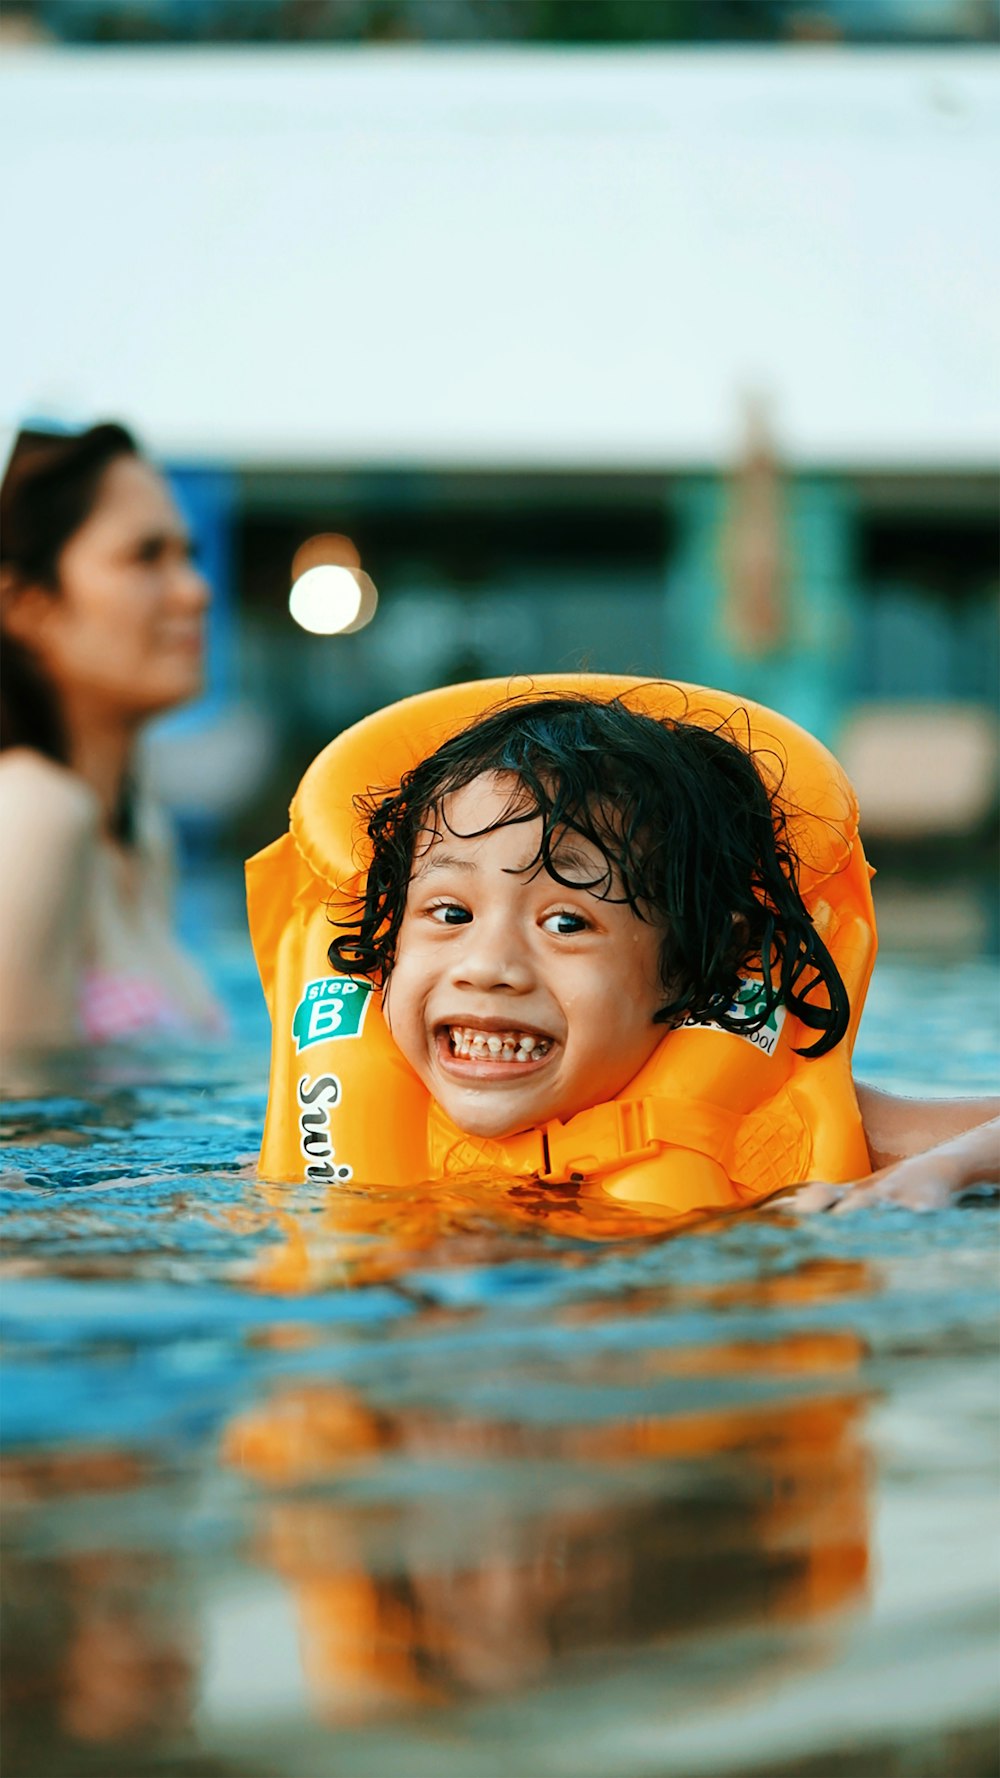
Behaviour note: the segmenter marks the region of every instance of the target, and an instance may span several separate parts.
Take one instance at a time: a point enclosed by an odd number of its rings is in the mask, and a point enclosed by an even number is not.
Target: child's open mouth
[[[448,1053],[454,1058],[478,1062],[520,1064],[537,1063],[547,1055],[552,1047],[553,1040],[538,1033],[514,1028],[498,1031],[486,1031],[480,1028],[457,1025],[443,1027],[441,1034],[445,1041]]]

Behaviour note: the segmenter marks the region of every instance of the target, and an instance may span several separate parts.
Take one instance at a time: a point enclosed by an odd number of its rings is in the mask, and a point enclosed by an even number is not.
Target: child
[[[393,790],[360,797],[372,861],[350,886],[343,870],[323,872],[340,893],[331,945],[336,1022],[299,1018],[299,1034],[318,1029],[339,1072],[296,1084],[306,1177],[345,1177],[333,1163],[349,1100],[382,1084],[386,1114],[416,1132],[416,1156],[357,1166],[351,1171],[366,1182],[482,1169],[571,1182],[597,1177],[608,1195],[668,1212],[759,1200],[808,1177],[825,1181],[798,1200],[820,1206],[881,1196],[936,1203],[995,1169],[995,1135],[978,1130],[984,1105],[918,1106],[852,1086],[849,1057],[875,948],[867,879],[845,780],[820,747],[769,713],[742,709],[752,745],[767,730],[771,761],[742,744],[712,702],[734,714],[731,700],[649,686],[645,699],[566,693],[509,702],[488,712],[418,759]],[[389,1044],[348,1082],[341,1063],[344,1006],[377,981]],[[869,1172],[869,1157],[884,1172],[847,1200],[844,1186]],[[921,1151],[945,1138],[933,1160]]]

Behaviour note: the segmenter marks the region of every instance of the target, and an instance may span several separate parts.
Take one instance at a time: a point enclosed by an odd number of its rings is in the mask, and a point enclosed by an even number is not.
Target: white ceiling
[[[997,58],[991,50],[590,51],[317,49],[307,50],[10,51],[1,74],[4,259],[0,307],[7,417],[42,411],[127,417],[158,451],[254,464],[680,467],[715,461],[733,448],[743,391],[769,394],[781,443],[797,461],[818,466],[984,468],[996,461],[1000,399]]]

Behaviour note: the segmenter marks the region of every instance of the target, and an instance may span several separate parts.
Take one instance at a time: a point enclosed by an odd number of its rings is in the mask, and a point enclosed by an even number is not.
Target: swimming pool
[[[228,923],[203,940],[233,1014],[233,1038],[220,1050],[67,1058],[16,1084],[7,1109],[4,1275],[5,1774],[139,1778],[148,1773],[251,1778],[508,1778],[699,1778],[872,1778],[875,1773],[978,1775],[995,1770],[997,1389],[996,1218],[992,1211],[874,1212],[853,1220],[742,1217],[652,1239],[623,1211],[616,1239],[595,1243],[566,1207],[451,1194],[429,1214],[405,1195],[260,1187],[251,1168],[264,1110],[267,1028],[245,946]],[[933,966],[883,963],[864,1022],[857,1071],[875,1083],[941,1092],[992,1090],[999,1049],[993,965]]]

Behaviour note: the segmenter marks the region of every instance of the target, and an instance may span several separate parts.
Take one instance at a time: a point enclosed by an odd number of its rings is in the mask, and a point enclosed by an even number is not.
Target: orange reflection
[[[275,1239],[255,1258],[243,1281],[264,1294],[304,1295],[332,1286],[396,1283],[415,1265],[469,1266],[481,1259],[494,1266],[516,1251],[523,1254],[525,1237],[536,1235],[584,1243],[664,1240],[695,1226],[708,1232],[726,1217],[746,1214],[738,1210],[710,1216],[697,1212],[669,1221],[617,1204],[591,1185],[544,1186],[534,1182],[510,1182],[494,1177],[440,1180],[418,1187],[343,1188],[306,1217],[299,1211],[295,1188],[258,1184],[259,1212],[244,1206],[222,1212],[230,1226],[244,1234],[267,1230]],[[587,1264],[589,1257],[583,1250],[578,1256],[561,1255],[561,1265]]]
[[[863,1597],[867,1567],[867,1465],[862,1437],[861,1342],[850,1332],[799,1329],[772,1339],[597,1354],[552,1393],[558,1414],[572,1414],[576,1384],[599,1389],[605,1407],[615,1386],[649,1391],[656,1411],[581,1418],[506,1418],[425,1404],[385,1405],[343,1385],[319,1381],[289,1386],[230,1422],[221,1457],[261,1490],[255,1552],[286,1581],[297,1599],[306,1677],[317,1714],[331,1722],[467,1695],[496,1694],[541,1681],[556,1664],[586,1651],[655,1648],[707,1629],[797,1624],[819,1619]],[[770,1282],[808,1302],[810,1285],[801,1277]],[[860,1287],[848,1265],[839,1275],[845,1291]],[[813,1281],[820,1301],[831,1282],[821,1271]],[[674,1387],[678,1405],[661,1406]]]

